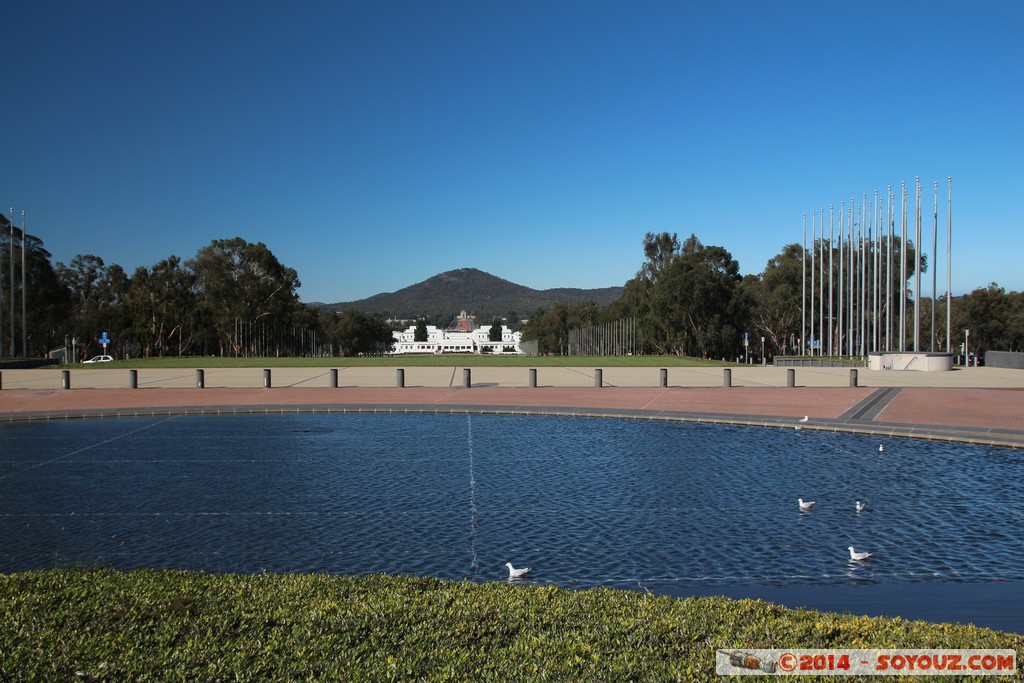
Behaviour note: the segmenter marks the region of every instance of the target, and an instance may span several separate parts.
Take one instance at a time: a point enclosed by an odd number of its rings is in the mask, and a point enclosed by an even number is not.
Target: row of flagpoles
[[[914,239],[913,333],[912,346],[908,349],[907,300],[908,206],[906,184],[902,181],[899,202],[890,185],[884,201],[876,190],[873,199],[864,194],[859,205],[852,196],[847,207],[845,200],[840,202],[838,215],[834,204],[829,205],[827,226],[825,208],[811,212],[811,250],[807,249],[807,213],[803,217],[803,278],[801,355],[863,356],[869,353],[935,351],[939,197],[938,182],[934,182],[933,238],[930,268],[932,275],[930,344],[928,350],[921,347],[922,188],[919,176],[916,181],[916,212]],[[949,176],[946,218],[946,321],[945,352],[950,353],[951,304],[952,180]],[[896,234],[896,220],[900,217],[900,233]]]

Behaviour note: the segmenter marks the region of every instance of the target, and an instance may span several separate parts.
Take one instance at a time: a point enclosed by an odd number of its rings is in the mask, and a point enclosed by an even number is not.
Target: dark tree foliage
[[[586,301],[574,306],[555,304],[549,311],[542,308],[537,310],[522,328],[523,341],[538,340],[539,353],[555,355],[563,354],[568,351],[569,330],[590,327],[601,321],[601,309],[594,301]]]
[[[134,354],[145,357],[171,355],[179,356],[189,355],[194,351],[196,342],[201,336],[196,310],[195,275],[183,266],[179,257],[172,256],[149,268],[139,267],[133,275],[128,293],[125,299],[125,306],[131,317],[129,332]]]
[[[393,343],[393,334],[386,322],[377,315],[366,314],[350,309],[340,312],[328,312],[325,321],[325,327],[330,343],[336,347],[340,356],[352,356],[385,353],[391,350]]]
[[[4,279],[0,304],[3,324],[0,328],[0,338],[5,356],[21,356],[23,349],[29,357],[45,355],[48,350],[63,343],[64,327],[69,312],[69,295],[50,262],[51,254],[44,248],[42,240],[10,224],[6,217],[0,215],[0,269],[0,278]]]
[[[623,316],[636,317],[640,345],[646,352],[713,357],[730,357],[734,355],[747,322],[748,305],[740,284],[739,265],[725,248],[714,246],[706,247],[692,234],[681,246],[676,235],[647,233],[644,243],[644,252],[647,259],[633,279],[626,283],[622,300],[616,306]]]
[[[24,249],[28,355],[37,357],[66,344],[76,350],[78,361],[100,352],[98,337],[106,331],[114,343],[110,350],[117,356],[239,354],[243,335],[260,325],[321,332],[342,355],[378,353],[392,347],[392,331],[379,315],[348,310],[320,315],[298,300],[299,277],[296,271],[281,264],[266,245],[237,238],[214,241],[186,262],[174,255],[128,276],[120,266],[88,253],[51,267],[51,256],[37,237],[25,235],[0,214],[0,313],[4,314],[0,334],[5,355],[21,354],[21,262]],[[806,251],[801,244],[786,244],[759,275],[740,276],[739,265],[724,247],[703,245],[694,234],[681,242],[675,233],[647,233],[643,240],[643,262],[616,302],[604,307],[592,301],[539,307],[522,327],[524,340],[537,340],[541,354],[567,353],[569,331],[630,317],[635,319],[639,352],[734,358],[742,354],[743,332],[765,337],[768,354],[798,351]],[[952,300],[951,346],[958,350],[969,328],[971,353],[990,350],[1024,351],[1024,293],[1008,292],[994,283]],[[893,298],[881,307],[900,307],[900,296],[905,297],[910,337],[914,313],[909,284],[913,279],[916,256],[912,242],[902,255],[898,241],[893,243],[892,261],[897,271],[902,258],[906,282],[893,281]],[[931,327],[933,301],[922,296],[920,318],[924,347],[945,350],[945,298],[935,302],[936,330]],[[832,249],[820,243],[811,246],[819,268],[829,263],[837,297],[840,255],[849,253],[848,244]],[[428,319],[417,321],[416,340],[426,341]],[[887,242],[878,242],[879,262],[888,262]],[[445,326],[455,315],[432,316],[430,323]],[[500,324],[495,320],[488,337],[500,341]],[[292,353],[272,345],[263,352]],[[12,258],[16,277],[11,283]],[[510,325],[519,320],[513,311]],[[924,273],[928,259],[921,258]]]
[[[989,350],[1024,352],[1024,292],[1007,292],[994,282],[985,287],[973,290],[970,294],[954,299],[952,309],[953,320],[951,333],[952,341],[958,351],[960,345],[967,339],[969,353],[982,354]],[[937,312],[942,311],[944,317],[944,305],[940,303]],[[944,321],[936,326],[944,331]],[[969,335],[964,332],[969,329]]]
[[[239,342],[235,332],[238,321],[255,322],[273,322],[279,325],[291,325],[302,307],[297,294],[300,281],[295,270],[284,266],[263,243],[252,244],[238,237],[228,240],[216,240],[202,249],[186,265],[194,273],[198,302],[198,312],[208,324],[203,328],[207,335],[202,350],[204,354],[212,348],[220,355],[233,355],[239,352]]]
[[[428,332],[426,320],[421,318],[417,321],[414,333],[414,342],[424,342],[428,341]]]
[[[97,354],[101,349],[97,340],[102,333],[106,331],[117,349],[124,348],[123,344],[131,344],[131,330],[133,322],[130,313],[122,306],[131,288],[130,280],[120,265],[107,266],[101,257],[93,255],[77,255],[67,265],[58,262],[56,269],[57,275],[69,293],[68,305],[70,316],[64,327],[78,360]]]
[[[502,339],[502,322],[496,318],[492,323],[488,333],[488,339],[492,342],[500,342]]]

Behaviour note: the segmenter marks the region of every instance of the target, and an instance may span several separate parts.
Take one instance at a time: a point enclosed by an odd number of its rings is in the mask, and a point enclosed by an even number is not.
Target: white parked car
[[[114,360],[113,356],[105,355],[99,355],[101,356],[96,356],[88,360],[82,362],[88,364],[95,363],[110,362]]]

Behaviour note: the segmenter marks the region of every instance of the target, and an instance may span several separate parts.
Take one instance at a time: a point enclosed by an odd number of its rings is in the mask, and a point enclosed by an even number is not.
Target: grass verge
[[[484,354],[447,354],[443,355],[407,354],[397,356],[308,358],[286,357],[229,358],[215,357],[172,357],[124,360],[88,365],[77,364],[62,367],[69,368],[112,369],[179,368],[326,367],[666,367],[730,367],[736,364],[688,357],[666,356],[499,356]]]
[[[355,577],[319,575],[215,575],[175,571],[133,571],[65,569],[0,575],[0,680],[160,680],[164,681],[259,680],[431,681],[512,680],[715,681],[715,649],[787,647],[818,648],[1023,648],[1024,636],[975,627],[792,610],[760,601],[708,597],[680,599],[606,589],[577,590],[378,575]]]

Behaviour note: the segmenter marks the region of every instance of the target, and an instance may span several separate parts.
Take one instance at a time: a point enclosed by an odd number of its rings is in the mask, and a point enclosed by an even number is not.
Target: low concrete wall
[[[997,351],[986,351],[984,360],[986,367],[993,367],[1011,369],[1024,369],[1024,353]]]
[[[919,352],[907,352],[897,353],[884,353],[868,354],[868,368],[872,370],[921,371],[927,372],[938,371],[952,371],[952,354]]]

